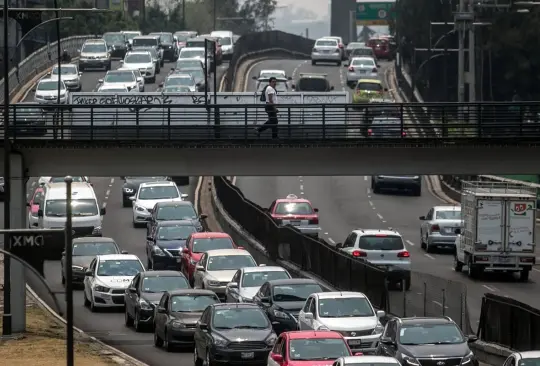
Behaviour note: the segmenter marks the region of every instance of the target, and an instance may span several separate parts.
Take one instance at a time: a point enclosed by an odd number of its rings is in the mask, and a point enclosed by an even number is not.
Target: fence
[[[468,334],[471,330],[466,301],[466,287],[461,283],[413,271],[411,275],[411,287],[409,291],[389,291],[389,283],[390,273],[359,259],[339,251],[331,244],[321,239],[317,240],[302,234],[291,226],[278,226],[266,209],[245,198],[240,190],[223,177],[215,177],[213,183],[219,200],[230,216],[264,246],[272,259],[281,258],[289,261],[306,271],[310,272],[340,290],[358,291],[366,294],[375,306],[397,316],[450,316]]]
[[[31,54],[21,62],[19,63],[18,67],[13,68],[8,74],[10,97],[39,73],[54,65],[58,62],[57,47],[57,41],[37,50]],[[96,36],[75,36],[66,38],[61,40],[61,50],[66,49],[71,55],[75,55],[86,39],[95,37]],[[4,101],[4,78],[0,82],[0,100]]]
[[[540,349],[540,310],[505,296],[500,296],[490,293],[486,293],[483,298],[478,334],[481,339],[487,342],[494,343],[519,351],[523,351],[536,350]]]

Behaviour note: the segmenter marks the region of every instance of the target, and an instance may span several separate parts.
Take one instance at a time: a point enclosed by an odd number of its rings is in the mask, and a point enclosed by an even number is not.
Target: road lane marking
[[[406,240],[406,243],[412,246],[416,246],[415,245],[412,241],[408,240]]]
[[[372,206],[373,208],[374,205],[372,201],[369,201],[370,206]]]
[[[437,301],[432,301],[433,303],[441,307],[441,308],[443,307],[442,303],[441,303]],[[448,306],[445,305],[444,308],[447,309],[448,309]]]
[[[202,184],[203,178],[202,176],[199,176],[195,191],[194,204],[194,205],[197,211],[198,209],[199,196]]]
[[[114,184],[115,178],[111,178],[109,186],[110,187]]]
[[[535,268],[533,268],[533,271],[540,272],[540,270]]]
[[[329,235],[329,233],[327,232],[325,232],[324,235]]]
[[[303,191],[304,189],[304,185],[302,184],[300,184],[300,190]]]
[[[104,203],[103,201],[102,208],[105,209],[106,208],[107,204],[106,200]]]
[[[368,176],[364,176],[364,181],[367,181],[368,180]],[[369,192],[369,187],[368,189],[368,194]]]
[[[109,196],[110,194],[110,190],[109,188],[106,192],[105,197],[106,195],[106,200]]]
[[[335,242],[332,238],[328,238],[328,241],[333,244],[335,244]]]
[[[384,223],[386,223],[386,219],[385,221],[383,217],[380,213],[377,213],[378,218]]]
[[[424,256],[428,257],[426,258],[429,258],[433,260],[437,259],[429,254],[425,253],[424,252]]]
[[[486,285],[482,285],[482,287],[486,288],[488,290],[493,292],[497,292],[498,290],[497,288],[490,286]]]

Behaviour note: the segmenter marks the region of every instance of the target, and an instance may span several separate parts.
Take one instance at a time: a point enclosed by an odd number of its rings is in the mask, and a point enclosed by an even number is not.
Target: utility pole
[[[469,7],[469,11],[466,13],[465,0],[460,0],[458,10],[454,15],[454,23],[455,29],[458,33],[458,102],[461,103],[465,102],[465,85],[466,81],[465,64],[465,42],[466,30],[472,28],[472,23],[474,20],[474,13],[471,11],[473,7]],[[474,47],[472,51],[468,58],[474,62]],[[473,35],[475,33],[471,31]]]

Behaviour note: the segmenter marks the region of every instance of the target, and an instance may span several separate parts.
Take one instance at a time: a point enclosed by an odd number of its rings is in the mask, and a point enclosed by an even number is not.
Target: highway
[[[427,302],[431,311],[439,311],[442,315],[442,288],[456,288],[460,285],[449,281],[465,283],[467,287],[467,299],[473,330],[479,318],[482,297],[485,292],[495,292],[535,306],[540,302],[539,286],[540,272],[536,267],[532,272],[528,283],[520,283],[517,279],[501,276],[486,278],[479,281],[472,281],[465,275],[454,272],[452,267],[453,257],[448,253],[428,254],[420,248],[419,231],[419,216],[426,215],[432,206],[443,203],[430,193],[424,180],[422,197],[414,197],[401,194],[373,194],[370,189],[371,177],[367,176],[333,177],[316,177],[298,176],[284,177],[266,176],[264,177],[236,177],[236,184],[247,198],[264,207],[268,207],[273,200],[291,193],[311,200],[312,204],[320,210],[321,237],[333,244],[343,241],[352,230],[358,228],[395,229],[401,233],[412,258],[413,268],[416,272],[411,290],[408,294],[407,315],[422,315],[424,292],[428,298]],[[302,72],[326,73],[329,81],[336,91],[349,90],[344,82],[345,78],[346,68],[332,65],[321,65],[313,66],[308,62],[293,60],[268,60],[254,66],[247,77],[249,80],[263,69],[283,69],[294,79]],[[449,294],[445,298],[446,314],[454,314],[460,311],[460,300]],[[401,295],[394,292],[391,296],[392,309],[403,310]],[[391,64],[382,61],[380,73],[384,75],[391,71]],[[253,90],[256,84],[252,81],[247,84],[248,90]],[[427,281],[427,291],[424,291],[424,281]],[[540,239],[538,228],[536,234]]]
[[[96,313],[91,313],[89,309],[84,307],[82,291],[78,290],[74,292],[74,307],[75,325],[89,334],[152,366],[177,364],[186,365],[192,364],[193,357],[191,352],[181,351],[169,354],[165,350],[154,347],[152,333],[137,333],[131,328],[127,328],[124,324],[124,316],[123,311],[112,311],[106,310]],[[119,177],[89,177],[92,183],[101,206],[106,207],[107,211],[103,221],[103,235],[114,239],[122,249],[138,256],[146,264],[145,243],[145,229],[135,229],[132,225],[132,208],[122,208],[121,193],[123,182]],[[48,261],[45,265],[45,275],[47,281],[54,291],[64,291],[61,282],[61,267],[59,261]],[[99,79],[104,77],[105,71],[85,71],[82,76],[83,92],[90,92],[95,90]],[[28,274],[28,283],[48,304],[52,304],[51,298],[33,275]],[[155,91],[165,78],[173,64],[164,64],[161,72],[158,76],[155,84],[146,84],[145,91]],[[181,186],[180,191],[189,195],[189,199],[193,201],[198,178],[192,177],[189,186]],[[28,182],[28,194],[30,198],[39,178],[33,177]],[[58,294],[57,298],[65,315],[65,300],[63,294]],[[218,82],[228,66],[224,64],[218,68]],[[3,228],[3,202],[0,206],[0,224]],[[30,92],[25,101],[31,101],[34,94]],[[119,62],[113,62],[113,70],[119,67]]]

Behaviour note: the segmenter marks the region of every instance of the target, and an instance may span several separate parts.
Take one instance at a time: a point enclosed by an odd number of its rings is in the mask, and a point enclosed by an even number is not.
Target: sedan
[[[162,88],[170,86],[186,86],[190,88],[191,92],[197,92],[200,85],[195,80],[190,74],[175,74],[168,76],[164,83],[161,83],[160,86]]]
[[[192,202],[186,201],[182,201],[180,202],[160,202],[155,205],[150,216],[147,227],[147,235],[150,235],[159,224],[161,222],[184,220],[190,221],[197,230],[199,232],[204,231],[204,221],[208,216],[203,214],[198,215]]]
[[[13,121],[10,127],[10,134],[19,135],[35,135],[42,136],[47,134],[47,115],[42,108],[37,107],[31,103],[23,102],[16,104],[16,108],[10,110],[11,119]]]
[[[147,255],[147,267],[150,269],[170,269],[179,270],[181,263],[181,257],[183,250],[186,246],[186,242],[189,236],[197,231],[190,220],[176,220],[174,221],[163,221],[156,225],[152,231],[147,237],[146,253]]]
[[[349,65],[345,64],[346,68],[348,65],[347,80],[347,84],[349,87],[353,87],[357,84],[360,79],[370,78],[372,79],[378,77],[378,68],[374,59],[370,57],[354,57]]]
[[[191,75],[195,82],[197,87],[197,91],[200,92],[204,92],[204,91],[207,86],[207,80],[205,76],[204,70],[198,67],[192,68],[194,67],[190,68],[184,68],[178,71],[180,72],[178,73]]]
[[[445,205],[432,207],[426,216],[420,216],[421,224],[420,228],[421,236],[421,247],[427,251],[425,252],[431,252],[436,248],[446,248],[455,250],[456,230],[462,226],[461,209],[459,206],[454,206]]]
[[[138,91],[139,86],[139,82],[136,77],[133,71],[129,70],[115,70],[113,71],[108,71],[104,78],[105,79],[99,79],[98,82],[101,86],[107,86],[124,87],[130,90],[137,89]]]
[[[161,70],[162,63],[158,52],[155,47],[138,47],[132,50],[134,51],[138,51],[142,52],[145,51],[150,52],[151,57],[153,62],[155,66],[156,73],[159,74]]]
[[[124,177],[123,176],[124,182],[122,189],[122,197],[123,207],[132,207],[132,201],[128,198],[135,195],[141,183],[144,183],[160,181],[166,181],[171,179],[165,176],[141,177],[137,177],[128,176]]]
[[[59,76],[69,90],[81,91],[82,87],[81,79],[82,73],[78,71],[78,66],[74,64],[61,64],[60,70],[61,76]],[[59,69],[58,66],[54,66],[51,72],[47,74],[51,80],[58,80]]]
[[[276,266],[264,266],[262,267],[248,267],[239,269],[233,277],[231,281],[227,286],[226,291],[226,302],[252,302],[252,299],[259,290],[262,285],[268,281],[280,279],[288,279],[292,278],[291,276],[284,268]]]
[[[179,58],[176,63],[175,67],[171,68],[171,72],[180,70],[186,68],[200,68],[204,70],[204,61],[199,58]]]
[[[69,98],[69,92],[63,80],[60,81],[60,94],[58,87],[59,83],[58,80],[50,79],[41,79],[33,90],[34,94],[34,102],[41,104],[66,104]]]

